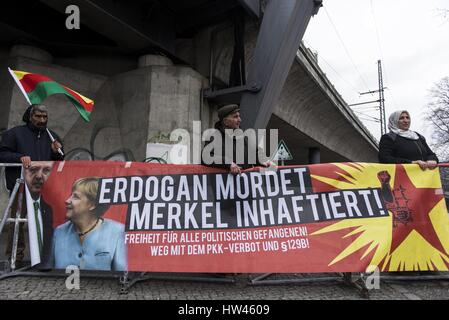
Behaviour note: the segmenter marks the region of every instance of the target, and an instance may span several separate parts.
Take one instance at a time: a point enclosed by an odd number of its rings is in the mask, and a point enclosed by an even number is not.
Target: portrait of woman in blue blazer
[[[64,269],[69,265],[73,265],[77,266],[81,269],[102,270],[123,271],[127,269],[127,262],[126,247],[124,241],[124,225],[118,222],[108,219],[102,217],[109,207],[108,205],[96,204],[96,200],[99,187],[99,177],[88,177],[76,180],[73,185],[70,196],[65,200],[66,214],[67,221],[55,229],[53,241],[53,251],[54,267],[57,269]]]

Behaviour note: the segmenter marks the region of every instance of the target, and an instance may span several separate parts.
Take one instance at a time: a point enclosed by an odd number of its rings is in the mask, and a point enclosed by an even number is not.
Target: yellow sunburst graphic
[[[447,271],[449,260],[449,218],[443,197],[430,212],[430,220],[445,252],[438,250],[414,229],[395,250],[391,252],[393,229],[392,214],[389,210],[389,216],[365,219],[349,219],[338,222],[314,232],[312,235],[317,235],[350,229],[342,238],[353,238],[352,243],[339,253],[336,258],[329,263],[329,267],[358,251],[364,249],[360,261],[369,254],[373,255],[366,271],[371,272],[377,267],[382,271],[391,271],[436,270]],[[342,163],[334,163],[340,169],[335,172],[343,179],[336,179],[312,174],[312,178],[341,190],[372,188],[380,188],[381,184],[377,176],[380,171],[387,171],[391,177],[391,185],[394,185],[396,165],[357,163],[346,164]],[[409,165],[404,168],[416,188],[441,188],[439,170],[427,170],[423,173],[417,165]]]

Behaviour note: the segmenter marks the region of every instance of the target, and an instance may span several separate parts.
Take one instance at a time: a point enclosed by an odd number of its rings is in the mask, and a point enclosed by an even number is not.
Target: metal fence
[[[442,187],[446,203],[447,208],[449,208],[449,164],[447,163],[443,163],[445,164],[440,164],[439,168],[440,172],[440,176],[442,184]]]
[[[274,274],[269,273],[260,275],[248,275],[248,279],[251,284],[256,285],[317,282],[326,281],[342,281],[354,287],[359,290],[362,296],[368,296],[368,291],[364,283],[364,274],[339,273],[333,274]],[[200,275],[192,276],[191,274],[178,276],[175,274],[153,274],[144,272],[128,274],[126,271],[124,275],[115,273],[107,274],[96,272],[91,275],[95,277],[120,277],[121,293],[126,293],[131,286],[137,282],[152,279],[186,280],[199,281],[228,282],[235,282],[238,276],[229,277],[218,277],[214,278],[209,275],[206,277]],[[0,234],[4,228],[6,222],[15,223],[17,228],[17,220],[12,218],[6,220],[4,215],[8,215],[8,209],[11,205],[12,199],[9,198],[9,193],[6,188],[4,171],[6,167],[18,167],[22,164],[10,164],[0,163],[0,214],[4,214],[0,218]],[[439,166],[443,192],[446,201],[446,205],[449,209],[449,163],[444,163]],[[417,277],[415,276],[404,276],[392,277],[397,280],[425,280],[440,279],[443,277],[433,275]],[[0,279],[17,274],[34,276],[43,274],[30,272],[12,273],[1,275],[0,271]],[[15,270],[15,257],[14,257],[9,268]],[[59,276],[59,274],[48,274],[48,276]],[[19,223],[25,222],[27,220],[22,218]],[[13,240],[17,244],[17,238]],[[447,280],[449,276],[443,276]]]

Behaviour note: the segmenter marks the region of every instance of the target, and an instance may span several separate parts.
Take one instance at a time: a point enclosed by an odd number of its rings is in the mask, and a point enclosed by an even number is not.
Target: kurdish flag
[[[81,116],[86,122],[90,121],[90,115],[93,109],[94,101],[86,97],[71,89],[56,82],[52,79],[46,76],[38,74],[21,71],[12,70],[8,68],[10,73],[23,93],[29,104],[37,104],[41,103],[49,96],[54,94],[61,93],[65,95],[77,109]]]

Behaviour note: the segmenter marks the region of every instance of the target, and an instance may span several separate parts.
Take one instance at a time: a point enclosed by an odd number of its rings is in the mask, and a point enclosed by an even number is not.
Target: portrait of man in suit
[[[32,261],[32,265],[36,265],[38,269],[51,269],[51,258],[53,231],[53,214],[52,209],[44,200],[41,193],[44,185],[51,173],[53,166],[53,162],[49,161],[40,161],[38,162],[31,162],[30,166],[25,168],[24,174],[27,190],[27,203],[30,244],[30,249]]]

